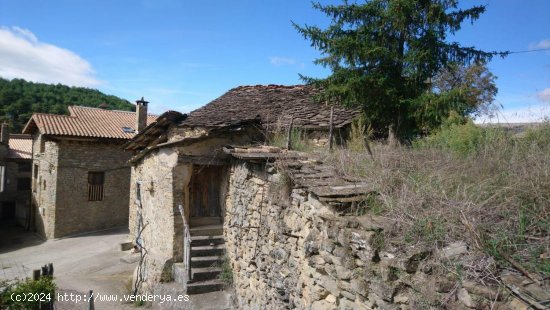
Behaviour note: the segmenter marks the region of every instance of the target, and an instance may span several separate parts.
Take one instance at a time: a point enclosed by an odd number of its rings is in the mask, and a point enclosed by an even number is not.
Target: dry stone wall
[[[331,207],[322,203],[304,188],[295,188],[289,178],[272,167],[237,160],[231,167],[224,228],[228,258],[233,272],[233,282],[238,308],[243,309],[439,309],[443,308],[462,309],[472,308],[485,309],[518,309],[500,301],[504,294],[495,297],[496,291],[471,282],[460,285],[435,272],[435,257],[442,254],[411,246],[391,253],[383,251],[383,231],[395,224],[387,219],[374,216],[341,216]],[[453,256],[463,254],[467,248],[464,244],[443,253],[447,262]]]

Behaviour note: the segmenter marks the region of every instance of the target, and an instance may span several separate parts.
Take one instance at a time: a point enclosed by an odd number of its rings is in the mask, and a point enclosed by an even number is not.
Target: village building
[[[147,102],[142,99],[137,102],[136,112],[110,110],[77,106],[69,106],[69,115],[34,114],[23,129],[23,133],[32,135],[32,221],[36,231],[45,238],[57,238],[82,233],[117,227],[126,227],[128,222],[128,209],[130,181],[130,168],[128,164],[131,154],[120,147],[155,119],[155,116],[147,114]]]
[[[124,146],[135,154],[130,161],[132,168],[129,226],[130,235],[134,243],[143,248],[142,255],[146,252],[146,259],[135,276],[144,291],[154,291],[156,283],[174,280],[182,282],[188,294],[206,292],[219,289],[223,284],[216,280],[220,270],[214,266],[220,263],[224,250],[223,224],[230,180],[232,168],[232,157],[227,150],[239,146],[262,145],[274,135],[282,133],[286,136],[290,125],[317,145],[327,144],[331,122],[335,141],[344,141],[354,118],[360,115],[358,111],[338,106],[331,107],[315,101],[316,90],[308,86],[257,85],[234,88],[210,103],[186,115],[172,111],[167,111]],[[187,266],[181,267],[181,261],[191,261]]]
[[[12,225],[17,225],[25,228],[29,228],[30,203],[31,197],[32,137],[28,135],[10,133],[8,124],[3,123],[1,127],[0,140],[0,216],[1,226]]]

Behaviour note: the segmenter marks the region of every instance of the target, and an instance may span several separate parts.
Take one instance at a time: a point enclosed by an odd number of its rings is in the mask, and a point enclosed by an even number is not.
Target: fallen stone
[[[336,297],[334,295],[330,294],[325,298],[325,301],[330,302],[328,303],[334,304],[336,301]]]
[[[127,251],[133,249],[133,243],[130,241],[126,242],[124,242],[120,243],[120,250],[123,251]]]
[[[462,288],[460,288],[457,292],[457,294],[456,295],[458,300],[467,307],[470,308],[475,308],[475,305],[470,295],[466,289]]]
[[[458,241],[458,242],[451,243],[451,244],[441,250],[439,254],[442,258],[451,258],[465,253],[468,251],[468,247],[466,243],[462,241]]]

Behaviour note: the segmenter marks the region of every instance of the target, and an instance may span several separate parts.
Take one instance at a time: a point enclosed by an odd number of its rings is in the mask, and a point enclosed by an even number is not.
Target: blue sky
[[[298,73],[320,77],[328,75],[327,71],[311,63],[319,54],[293,29],[291,22],[325,25],[329,22],[324,15],[312,9],[310,1],[288,0],[207,0],[75,1],[0,0],[0,76],[7,78],[23,78],[34,81],[92,87],[133,101],[142,96],[149,100],[152,111],[158,114],[169,109],[187,112],[207,103],[235,86],[255,84],[301,84]],[[453,40],[487,50],[501,50],[522,51],[540,48],[550,48],[550,0],[471,0],[460,2],[463,7],[478,4],[488,4],[487,12],[472,26],[468,23]],[[505,107],[500,120],[515,121],[537,120],[550,114],[550,51],[509,55],[506,59],[494,58],[489,67],[498,78],[499,94],[496,100]]]

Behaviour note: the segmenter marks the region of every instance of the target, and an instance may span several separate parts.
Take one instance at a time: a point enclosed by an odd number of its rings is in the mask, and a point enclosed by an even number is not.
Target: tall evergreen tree
[[[333,72],[326,78],[316,78],[301,76],[307,83],[321,87],[323,91],[320,99],[324,101],[337,101],[347,105],[361,107],[368,122],[380,135],[389,129],[403,139],[419,133],[421,129],[414,116],[423,107],[422,96],[431,89],[431,79],[443,68],[451,63],[469,64],[473,62],[490,60],[495,55],[505,56],[507,52],[487,52],[471,47],[465,47],[456,42],[448,42],[447,37],[457,32],[465,21],[475,22],[486,9],[486,6],[477,6],[467,9],[459,9],[457,0],[365,0],[364,4],[345,1],[340,5],[322,5],[318,3],[313,4],[314,8],[321,11],[331,19],[330,25],[325,29],[307,25],[301,26],[293,23],[295,27],[323,56],[314,62],[328,68]]]

